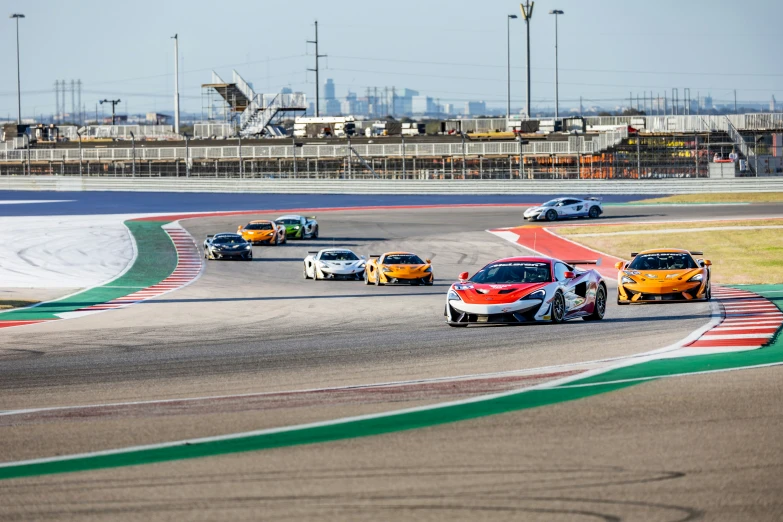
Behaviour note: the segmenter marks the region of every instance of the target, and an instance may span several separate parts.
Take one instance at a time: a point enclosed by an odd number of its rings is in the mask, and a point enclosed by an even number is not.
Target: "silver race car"
[[[203,244],[205,258],[213,260],[218,259],[240,259],[250,261],[253,259],[252,245],[239,234],[231,233],[220,233],[207,236]]]
[[[365,258],[362,256],[358,256],[352,251],[347,249],[333,248],[329,248],[318,251],[311,251],[304,260],[303,275],[305,279],[321,280],[326,279],[335,279],[358,280],[363,279],[365,268]]]
[[[540,206],[528,208],[523,215],[526,220],[543,221],[555,221],[561,219],[584,217],[595,219],[599,217],[603,212],[602,204],[599,198],[592,198],[582,199],[567,197],[563,197],[548,201]]]
[[[277,218],[275,222],[285,228],[287,238],[292,239],[304,239],[308,238],[317,239],[319,234],[319,227],[315,216],[311,216],[307,217],[299,215],[284,215]]]

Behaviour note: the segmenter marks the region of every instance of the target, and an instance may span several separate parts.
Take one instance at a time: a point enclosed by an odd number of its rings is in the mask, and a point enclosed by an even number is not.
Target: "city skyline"
[[[201,83],[208,83],[211,69],[223,74],[235,67],[262,92],[278,92],[284,87],[304,92],[311,101],[315,92],[312,49],[305,44],[312,36],[312,21],[318,18],[322,76],[334,79],[337,99],[344,99],[349,90],[362,97],[367,87],[410,87],[443,104],[458,106],[470,101],[485,101],[491,110],[506,106],[505,16],[519,12],[518,2],[499,3],[478,7],[472,2],[397,3],[394,11],[363,4],[360,12],[345,5],[342,9],[306,1],[296,11],[283,6],[271,9],[249,2],[245,19],[272,15],[279,21],[257,38],[248,31],[233,30],[222,13],[209,11],[207,2],[189,2],[187,13],[182,2],[155,4],[142,0],[132,10],[85,1],[78,10],[64,4],[41,5],[11,0],[8,9],[27,14],[20,24],[22,116],[55,113],[54,81],[79,77],[83,83],[83,103],[89,111],[100,98],[122,98],[118,111],[127,113],[166,112],[173,109],[173,47],[169,36],[180,34],[180,87],[183,112],[201,112]],[[578,105],[580,95],[585,106],[625,106],[630,95],[662,96],[673,88],[690,88],[692,99],[710,94],[717,105],[731,105],[736,88],[739,104],[768,103],[772,96],[783,97],[782,75],[769,65],[775,63],[774,50],[783,39],[773,25],[783,12],[783,5],[768,1],[749,2],[758,8],[735,9],[730,2],[658,2],[655,7],[610,1],[589,5],[574,0],[554,1],[539,0],[531,25],[532,99],[534,110],[554,105],[554,25],[546,10],[556,7],[566,11],[560,23],[560,98],[563,111]],[[512,106],[518,108],[524,105],[524,23],[511,21],[511,62]],[[0,56],[0,67],[6,72],[0,81],[0,118],[16,112],[15,57],[12,51]],[[5,49],[16,47],[10,24],[0,38]],[[443,25],[443,15],[456,11],[472,15]],[[730,18],[733,28],[728,34],[710,30]],[[748,36],[766,35],[767,46]],[[143,26],[145,38],[133,36]],[[85,34],[74,37],[74,26]],[[416,19],[406,16],[416,9]]]

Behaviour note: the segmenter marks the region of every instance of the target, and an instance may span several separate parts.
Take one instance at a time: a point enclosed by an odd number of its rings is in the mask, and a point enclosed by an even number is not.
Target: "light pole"
[[[532,17],[532,13],[534,5],[534,2],[530,2],[530,0],[526,0],[526,4],[520,4],[521,12],[526,25],[526,37],[527,41],[526,48],[527,52],[526,59],[526,81],[527,85],[526,96],[526,106],[527,118],[531,119],[531,89],[530,66],[530,20]]]
[[[178,84],[178,34],[176,34],[172,37],[175,41],[175,108],[174,114],[175,120],[175,128],[174,130],[176,134],[179,134],[180,128],[180,104]]]
[[[16,32],[17,68],[17,87],[18,109],[17,124],[21,126],[21,105],[20,82],[20,64],[19,41],[19,18],[25,18],[25,14],[16,13],[9,16],[9,18],[16,20]]]
[[[135,141],[135,137],[133,132],[129,132],[132,140],[132,177],[135,177],[136,171],[136,156]]]
[[[511,105],[511,76],[510,53],[510,20],[519,18],[515,15],[511,14],[507,16],[507,114],[507,122],[510,117]]]
[[[552,10],[548,13],[555,16],[555,119],[559,119],[559,90],[558,67],[558,16],[564,14],[564,11],[560,10]]]
[[[110,103],[112,107],[112,126],[116,125],[115,124],[115,109],[116,105],[120,103],[122,101],[119,99],[114,100],[104,99],[99,102],[101,105],[105,103]]]
[[[77,127],[76,132],[78,137],[79,145],[79,174],[81,177],[83,173],[82,168],[82,162],[83,158],[82,151],[82,136],[80,131]]]

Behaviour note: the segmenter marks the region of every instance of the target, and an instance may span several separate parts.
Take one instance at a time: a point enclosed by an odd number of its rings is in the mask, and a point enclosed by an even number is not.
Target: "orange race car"
[[[254,220],[244,226],[239,226],[237,232],[247,241],[255,245],[260,244],[276,245],[286,243],[287,239],[285,227],[277,224],[275,221],[267,220]]]
[[[433,285],[433,276],[431,263],[429,259],[423,260],[415,254],[406,252],[388,252],[381,255],[371,255],[366,264],[364,275],[365,284],[369,285],[373,283],[377,285],[396,283],[407,283],[415,285],[422,284]]]
[[[694,256],[702,256],[702,252],[673,249],[658,249],[630,254],[633,259],[629,262],[619,262],[614,266],[619,270],[617,304],[622,305],[631,303],[669,301],[690,301],[694,300],[707,301],[711,299],[711,261],[704,259],[695,259]]]

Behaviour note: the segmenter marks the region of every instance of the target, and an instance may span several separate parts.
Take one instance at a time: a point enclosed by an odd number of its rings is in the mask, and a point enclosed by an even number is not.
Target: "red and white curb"
[[[90,306],[76,311],[76,313],[104,311],[121,308],[157,297],[179,289],[192,283],[201,275],[203,265],[198,247],[194,238],[176,222],[161,227],[169,236],[174,244],[178,259],[175,270],[165,279],[156,284],[137,291],[131,294],[103,303]]]

